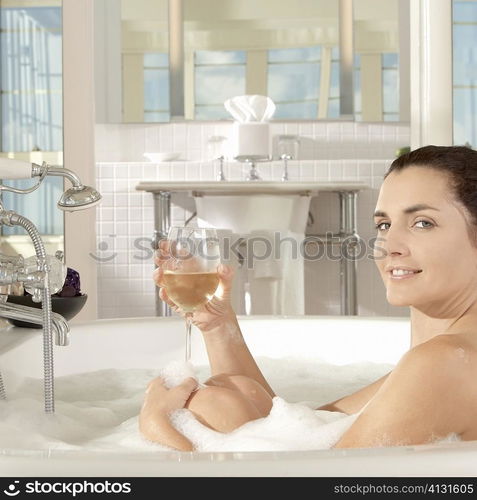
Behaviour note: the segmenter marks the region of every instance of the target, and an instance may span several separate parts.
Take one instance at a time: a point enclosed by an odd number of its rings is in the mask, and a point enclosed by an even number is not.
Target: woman
[[[477,152],[465,147],[426,146],[401,156],[394,161],[386,174],[379,194],[374,218],[380,242],[376,263],[386,288],[387,300],[393,305],[410,307],[411,347],[390,373],[363,389],[319,408],[349,414],[361,413],[333,447],[338,448],[423,444],[456,432],[461,440],[477,440]],[[186,407],[204,424],[218,431],[229,432],[248,421],[268,415],[272,405],[273,391],[263,376],[244,342],[236,317],[230,305],[232,269],[220,265],[221,289],[215,298],[194,315],[194,323],[203,332],[213,376],[198,391],[194,379],[188,379],[175,388],[167,390],[158,377],[148,385],[140,418],[140,430],[147,439],[181,450],[193,450],[192,443],[170,424],[168,415],[174,410]],[[158,259],[154,279],[160,287],[161,264],[168,254],[164,245]],[[159,296],[177,311],[162,287]]]

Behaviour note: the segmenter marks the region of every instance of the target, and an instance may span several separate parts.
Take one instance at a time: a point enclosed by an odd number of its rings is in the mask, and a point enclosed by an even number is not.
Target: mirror
[[[233,119],[223,107],[223,102],[234,95],[259,94],[270,96],[277,106],[274,120],[311,120],[343,118],[342,102],[349,98],[351,111],[357,121],[401,121],[399,105],[400,83],[408,86],[405,73],[409,60],[407,52],[399,57],[403,41],[399,35],[409,23],[408,14],[398,0],[292,0],[278,2],[273,0],[99,0],[95,2],[96,17],[97,123],[123,123],[166,122],[180,118],[188,120],[210,120]],[[170,110],[178,85],[169,83],[176,73],[180,75],[182,84],[178,96],[182,108],[180,114]],[[348,48],[350,65],[349,97],[343,82],[344,63]]]

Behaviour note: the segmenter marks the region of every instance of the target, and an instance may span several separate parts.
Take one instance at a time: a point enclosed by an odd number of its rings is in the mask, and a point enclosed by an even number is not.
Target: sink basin
[[[289,195],[277,193],[278,194],[218,195],[205,195],[195,196],[198,224],[202,227],[211,227],[227,229],[239,234],[246,234],[255,231],[274,231],[304,233],[306,225],[311,197],[304,195]]]
[[[195,199],[198,223],[201,227],[217,227],[218,236],[224,245],[224,261],[231,264],[237,271],[232,290],[232,305],[241,314],[266,314],[301,315],[305,313],[304,289],[304,265],[302,252],[295,252],[294,239],[299,246],[303,242],[311,197],[322,191],[342,192],[356,192],[367,187],[366,183],[350,181],[303,181],[299,182],[257,181],[146,181],[139,184],[136,189],[154,193],[155,225],[158,232],[170,223],[171,193],[187,193]],[[255,243],[264,243],[264,238],[271,243],[255,247]],[[280,239],[275,239],[278,231]]]
[[[199,224],[204,227],[211,226],[230,230],[240,234],[266,230],[271,231],[291,231],[297,233],[304,233],[308,216],[310,198],[317,195],[320,191],[358,191],[366,187],[365,183],[344,181],[286,181],[223,181],[145,181],[138,184],[137,189],[154,193],[169,192],[186,192],[195,199]]]

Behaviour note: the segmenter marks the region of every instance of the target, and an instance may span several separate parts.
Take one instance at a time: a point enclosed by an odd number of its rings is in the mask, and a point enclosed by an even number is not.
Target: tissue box
[[[245,122],[247,123],[234,122],[232,132],[231,156],[234,158],[244,158],[248,157],[265,158],[270,158],[272,148],[270,130],[270,124],[267,122]]]

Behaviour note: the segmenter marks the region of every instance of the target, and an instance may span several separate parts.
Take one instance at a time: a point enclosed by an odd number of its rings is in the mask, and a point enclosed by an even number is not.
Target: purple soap
[[[67,273],[63,287],[60,291],[55,294],[62,297],[71,297],[81,295],[80,276],[78,272],[73,269],[68,267],[67,269]]]

